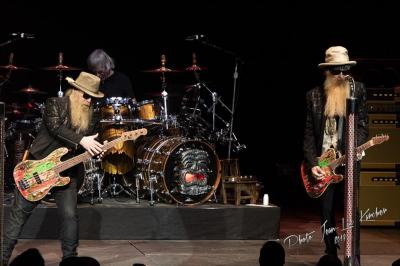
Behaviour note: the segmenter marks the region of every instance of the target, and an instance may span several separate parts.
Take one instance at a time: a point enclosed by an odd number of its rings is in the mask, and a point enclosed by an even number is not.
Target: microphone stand
[[[230,111],[231,115],[231,120],[229,126],[229,132],[228,153],[228,161],[231,157],[232,135],[233,133],[234,114],[235,110],[235,102],[237,86],[237,80],[239,76],[238,69],[238,67],[239,63],[243,64],[244,62],[237,54],[229,50],[223,48],[211,43],[208,40],[204,39],[199,41],[201,42],[200,43],[204,45],[215,49],[231,56],[235,57],[235,65],[233,77],[234,80],[233,85],[232,106]]]
[[[360,221],[359,206],[359,177],[357,171],[356,157],[357,129],[356,127],[358,118],[357,113],[357,98],[355,98],[355,82],[353,78],[349,76],[348,78],[350,85],[350,96],[347,100],[346,123],[346,153],[345,176],[345,191],[344,200],[345,204],[344,208],[345,214],[343,227],[346,228],[346,233],[344,255],[344,261],[343,265],[348,266],[360,266],[359,255],[359,244],[360,236],[359,225]]]

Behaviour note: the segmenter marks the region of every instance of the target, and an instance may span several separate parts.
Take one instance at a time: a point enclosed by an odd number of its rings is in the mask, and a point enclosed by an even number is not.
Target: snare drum
[[[135,116],[140,119],[145,120],[157,120],[160,116],[160,108],[157,108],[152,100],[143,100],[145,101],[138,102],[136,105],[135,112]]]

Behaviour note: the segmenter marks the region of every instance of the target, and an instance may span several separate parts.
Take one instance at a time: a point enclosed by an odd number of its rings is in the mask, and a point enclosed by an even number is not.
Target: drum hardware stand
[[[152,206],[154,206],[155,203],[153,195],[154,193],[154,183],[157,183],[157,180],[155,175],[150,175],[149,180],[150,197],[149,205]]]
[[[234,80],[233,85],[232,106],[230,110],[231,117],[229,132],[228,156],[228,160],[232,157],[231,156],[232,136],[235,109],[235,102],[237,86],[237,80],[239,76],[238,69],[238,67],[239,63],[243,64],[244,62],[241,57],[236,54],[235,52],[225,49],[214,44],[210,42],[206,36],[202,35],[194,35],[199,37],[192,40],[198,41],[202,44],[209,47],[213,48],[224,53],[234,57],[235,59],[235,64],[233,78]]]
[[[59,71],[58,77],[59,75],[59,90],[57,94],[58,97],[63,97],[64,95],[63,90],[62,92],[62,88],[63,72],[61,68]],[[59,65],[63,65],[63,53],[61,52],[59,52]]]
[[[91,196],[90,204],[94,206],[94,195],[95,191],[94,184],[94,180],[97,179],[97,187],[98,195],[97,202],[101,204],[103,200],[101,190],[101,185],[103,180],[104,174],[100,174],[99,167],[97,167],[96,163],[101,162],[101,159],[89,159],[85,165],[84,163],[85,169],[85,174],[87,174],[85,178],[89,179],[90,192],[89,192]]]
[[[116,179],[115,175],[111,175],[113,176],[113,180],[111,184],[103,191],[103,193],[108,192],[110,192],[111,197],[113,197],[118,196],[121,192],[125,192],[129,197],[133,197],[131,192],[124,188],[124,186],[116,182],[115,177]]]
[[[140,184],[139,179],[139,178],[137,175],[135,180],[136,190],[136,203],[140,204],[139,189]]]

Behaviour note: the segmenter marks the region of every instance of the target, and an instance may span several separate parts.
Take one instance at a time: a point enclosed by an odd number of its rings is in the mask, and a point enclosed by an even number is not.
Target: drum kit
[[[192,104],[191,99],[183,103],[183,107],[178,114],[169,114],[168,109],[168,94],[166,90],[166,73],[180,72],[165,66],[166,60],[164,55],[161,55],[161,67],[143,72],[160,74],[162,83],[161,102],[148,99],[138,102],[133,99],[117,97],[107,98],[95,104],[95,112],[100,119],[100,141],[110,141],[120,136],[123,132],[144,127],[148,128],[148,134],[133,142],[125,141],[108,150],[100,161],[95,162],[92,160],[87,162],[86,177],[79,192],[82,196],[90,196],[90,203],[101,202],[106,195],[114,197],[125,193],[140,203],[141,199],[147,199],[151,207],[157,202],[175,203],[182,205],[194,205],[203,203],[214,197],[221,178],[219,161],[212,135],[213,134],[211,126],[201,115],[201,110],[205,108],[210,109],[204,102],[196,107],[192,107],[188,103]],[[201,69],[195,65],[186,71],[198,71]],[[198,112],[193,114],[192,110],[197,108]],[[196,86],[195,90],[199,90],[201,86]]]
[[[115,197],[125,194],[139,202],[145,198],[152,207],[157,202],[175,203],[181,205],[194,205],[203,203],[214,197],[221,178],[219,158],[216,152],[216,145],[226,142],[229,124],[215,110],[218,103],[224,106],[220,98],[202,82],[186,87],[178,114],[170,114],[166,81],[168,73],[190,72],[194,74],[198,80],[198,72],[206,70],[206,68],[198,66],[195,54],[193,54],[193,65],[183,70],[175,70],[166,67],[166,57],[161,55],[161,67],[143,71],[143,73],[153,73],[161,76],[161,90],[158,101],[147,99],[138,102],[134,98],[110,97],[94,103],[94,115],[99,118],[99,141],[110,141],[121,136],[124,132],[144,127],[148,128],[148,134],[135,141],[123,142],[108,150],[101,159],[92,159],[85,162],[85,177],[79,187],[80,199],[90,198],[90,204],[101,203],[106,196]],[[6,136],[14,145],[12,150],[15,163],[22,159],[22,154],[30,145],[41,125],[44,106],[33,100],[25,104],[8,104],[7,115],[11,120]],[[64,71],[73,71],[81,69],[63,64],[64,56],[60,52],[58,65],[44,68],[42,70],[58,72],[60,82],[58,96],[63,96],[61,85]],[[28,86],[15,92],[31,97],[47,95],[46,92],[32,86]],[[10,71],[29,70],[26,68],[15,66],[10,58],[9,64],[0,68]],[[208,105],[201,95],[203,92],[212,96],[213,102]],[[216,121],[223,125],[220,129],[216,125]],[[212,121],[206,115],[212,114]],[[238,147],[243,146],[236,141]]]

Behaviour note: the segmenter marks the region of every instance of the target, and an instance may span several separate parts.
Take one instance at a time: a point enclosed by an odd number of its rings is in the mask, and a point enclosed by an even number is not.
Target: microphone
[[[200,34],[196,35],[193,35],[187,36],[185,40],[188,41],[194,41],[203,39],[207,36]]]
[[[34,34],[21,32],[14,32],[16,33],[11,33],[10,36],[19,38],[24,39],[33,39],[35,38]]]

